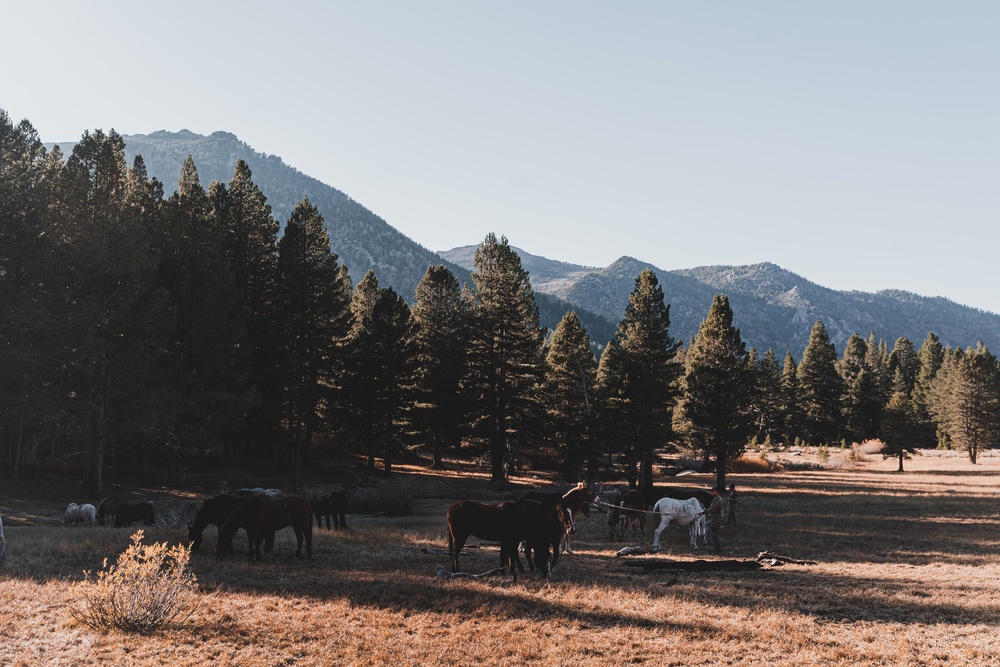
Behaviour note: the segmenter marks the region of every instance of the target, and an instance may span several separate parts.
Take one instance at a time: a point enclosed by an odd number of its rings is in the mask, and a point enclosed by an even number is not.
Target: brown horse
[[[576,532],[576,517],[582,512],[584,516],[590,516],[590,503],[596,499],[594,492],[581,482],[564,494],[548,492],[528,491],[522,495],[522,499],[537,500],[547,507],[551,507],[560,502],[567,511],[569,526],[562,541],[553,558],[553,565],[562,552],[572,553],[570,541],[570,536]]]
[[[106,497],[101,501],[97,507],[97,521],[100,526],[111,525],[115,525],[115,517],[120,509],[129,504],[124,498],[118,497]]]
[[[562,504],[562,500],[551,506],[546,506],[537,501],[525,499],[515,501],[526,513],[528,530],[522,542],[530,569],[539,571],[542,576],[549,576],[558,558],[560,545],[570,525],[570,512]],[[519,558],[515,564],[523,571]]]
[[[242,528],[246,531],[248,539],[249,561],[261,559],[260,547],[267,533],[271,533],[289,526],[293,528],[297,541],[296,558],[301,558],[303,541],[305,541],[307,557],[312,558],[312,514],[309,500],[299,496],[281,496],[273,498],[263,495],[254,495],[239,505],[231,512],[219,532],[216,554],[220,559],[233,553],[232,540],[238,530]]]
[[[201,545],[203,531],[210,525],[214,525],[220,530],[233,510],[255,494],[245,495],[220,494],[203,502],[192,523],[187,524],[188,532],[188,540],[191,545],[191,553],[196,552]],[[274,531],[264,533],[264,551],[269,552],[273,551],[274,537]]]
[[[145,526],[152,526],[155,522],[155,506],[153,501],[148,500],[143,502],[133,503],[127,503],[117,508],[113,520],[113,527],[127,527],[137,521],[142,521]]]
[[[641,536],[644,537],[645,513],[646,506],[642,495],[637,489],[629,489],[622,497],[620,504],[621,508],[620,512],[621,526],[619,539],[623,539],[627,528],[631,525],[633,538],[636,536],[636,527],[638,526]]]
[[[452,505],[448,510],[447,519],[449,533],[448,542],[452,571],[459,572],[459,554],[470,536],[474,536],[483,540],[500,543],[501,567],[505,570],[509,567],[512,576],[516,581],[518,569],[524,571],[518,555],[518,544],[528,538],[535,549],[537,567],[543,576],[549,573],[547,536],[544,529],[546,516],[540,503],[536,503],[534,508],[523,505],[521,501],[486,504],[464,499]]]
[[[331,527],[331,517],[335,528],[339,530],[346,530],[346,512],[348,503],[347,496],[341,492],[321,492],[314,495],[311,500],[313,511],[317,524],[316,528],[322,528],[322,522],[325,517],[327,530]]]

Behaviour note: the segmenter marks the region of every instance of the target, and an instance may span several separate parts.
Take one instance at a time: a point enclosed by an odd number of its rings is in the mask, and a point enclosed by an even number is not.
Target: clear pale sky
[[[536,255],[602,267],[627,254],[665,269],[770,261],[833,289],[903,289],[1000,313],[1000,3],[899,1],[775,2],[402,1],[398,2],[34,2],[5,4],[0,45],[0,105],[14,120],[29,119],[45,141],[71,141],[96,128],[128,134],[187,129],[204,135],[222,129],[351,196],[432,251],[479,243],[491,231]]]

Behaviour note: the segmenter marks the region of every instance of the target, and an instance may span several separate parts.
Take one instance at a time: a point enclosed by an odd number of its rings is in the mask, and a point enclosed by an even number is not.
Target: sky
[[[29,120],[45,142],[68,142],[95,128],[129,134],[186,129],[203,135],[222,130],[349,195],[431,251],[478,244],[492,231],[532,254],[600,268],[626,254],[664,269],[773,262],[814,282],[838,290],[902,289],[1000,313],[1000,2],[848,1],[523,1],[236,1],[148,3],[34,0],[6,5],[0,51],[0,106],[14,121]]]

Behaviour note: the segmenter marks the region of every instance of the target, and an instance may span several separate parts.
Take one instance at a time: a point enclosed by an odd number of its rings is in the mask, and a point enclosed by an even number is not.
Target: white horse
[[[86,522],[88,526],[92,527],[96,525],[97,521],[97,512],[95,506],[91,504],[85,504],[79,505],[75,503],[70,503],[67,507],[64,516],[63,525],[66,526],[78,523]]]
[[[654,521],[658,521],[653,540],[653,551],[660,551],[659,541],[662,534],[671,524],[689,528],[692,549],[697,549],[697,538],[700,532],[704,543],[706,530],[705,525],[704,508],[696,498],[690,498],[686,500],[680,500],[669,498],[662,498],[653,505]]]

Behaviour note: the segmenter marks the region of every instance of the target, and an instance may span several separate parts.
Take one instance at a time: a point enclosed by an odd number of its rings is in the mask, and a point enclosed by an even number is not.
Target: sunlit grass
[[[959,457],[919,457],[902,476],[876,454],[850,468],[731,476],[742,492],[739,525],[723,529],[724,558],[752,559],[762,550],[817,562],[738,572],[642,572],[614,554],[624,543],[607,542],[603,514],[581,520],[573,554],[564,556],[550,582],[528,574],[517,579],[447,580],[435,576],[436,565],[447,563],[445,513],[456,487],[434,481],[415,497],[412,516],[348,516],[351,531],[315,530],[313,559],[296,560],[291,530],[280,532],[274,551],[260,563],[246,563],[246,543],[237,535],[237,557],[219,562],[214,557],[215,528],[206,531],[206,548],[190,559],[202,600],[194,615],[171,632],[144,636],[96,632],[73,621],[68,611],[73,582],[128,547],[128,530],[72,530],[49,526],[7,526],[8,560],[0,569],[0,664],[7,665],[368,665],[671,665],[1000,665],[1000,578],[994,576],[1000,563],[1000,509],[994,499],[1000,479],[1000,460],[987,458],[974,468]],[[686,531],[670,531],[663,554],[643,558],[687,560],[716,558],[689,550]],[[470,572],[483,572],[498,566],[498,549],[474,542],[462,564]],[[148,540],[181,543],[184,531],[159,528],[146,530]],[[685,485],[708,485],[714,478],[688,476]],[[492,493],[483,478],[474,492],[485,499]]]

